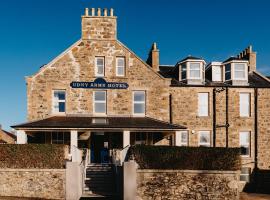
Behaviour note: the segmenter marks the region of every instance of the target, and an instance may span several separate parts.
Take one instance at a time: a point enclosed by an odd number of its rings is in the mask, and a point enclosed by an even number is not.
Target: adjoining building
[[[13,126],[17,131],[17,144],[28,143],[68,144],[73,148],[86,148],[90,150],[91,162],[98,163],[109,163],[116,159],[114,153],[117,149],[121,152],[130,145],[138,144],[159,145],[229,147],[241,147],[242,161],[242,167],[241,181],[249,181],[249,176],[254,168],[269,169],[270,165],[270,149],[268,145],[270,138],[270,80],[256,71],[256,54],[250,46],[238,55],[221,62],[211,62],[207,64],[203,58],[189,56],[177,62],[174,66],[160,65],[159,60],[159,51],[155,42],[153,45],[146,63],[117,39],[117,18],[111,9],[109,14],[106,8],[102,14],[100,9],[92,9],[91,15],[87,8],[82,18],[82,35],[80,39],[35,74],[26,78],[27,86],[28,123]]]
[[[0,144],[14,144],[16,140],[16,136],[14,134],[7,131],[3,130],[1,124],[0,127]]]

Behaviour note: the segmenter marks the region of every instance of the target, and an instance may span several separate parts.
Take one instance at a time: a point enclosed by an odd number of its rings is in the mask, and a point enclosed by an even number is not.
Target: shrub
[[[140,169],[172,169],[195,170],[240,170],[241,163],[240,152],[239,148],[203,147],[187,147],[165,146],[155,146],[137,145],[129,148],[128,154],[128,159],[131,159],[133,157],[138,164]]]
[[[29,168],[52,169],[60,169],[65,167],[65,152],[67,149],[67,145],[61,145],[39,144],[0,144],[0,168]]]

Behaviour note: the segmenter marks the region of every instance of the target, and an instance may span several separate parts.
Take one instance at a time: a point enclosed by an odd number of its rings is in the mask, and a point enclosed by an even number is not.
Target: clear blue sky
[[[0,123],[8,130],[10,125],[26,121],[26,88],[24,77],[37,72],[40,66],[47,63],[80,38],[81,31],[80,22],[85,7],[113,7],[118,18],[118,38],[142,58],[145,59],[152,42],[156,41],[160,50],[161,64],[174,64],[180,59],[188,55],[201,56],[208,61],[223,61],[228,57],[236,54],[246,47],[251,44],[257,53],[259,71],[265,74],[270,74],[270,1],[265,0],[181,0],[54,0],[8,0],[0,2],[0,89],[1,93],[0,100]]]

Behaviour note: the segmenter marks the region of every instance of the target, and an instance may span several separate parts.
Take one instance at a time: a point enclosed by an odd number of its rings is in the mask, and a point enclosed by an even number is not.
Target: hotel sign
[[[93,81],[95,82],[71,82],[70,85],[73,88],[77,88],[94,89],[126,89],[130,86],[126,83],[108,82],[102,78],[98,78]]]

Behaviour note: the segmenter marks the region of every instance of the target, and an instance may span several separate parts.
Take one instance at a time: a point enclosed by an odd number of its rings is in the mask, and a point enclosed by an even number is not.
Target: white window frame
[[[188,146],[189,144],[189,132],[187,131],[180,131],[180,134],[179,141],[180,139],[179,144],[181,146]],[[187,136],[187,141],[185,142],[182,141],[182,134],[186,134]]]
[[[133,101],[132,105],[133,115],[138,116],[145,116],[146,112],[146,93],[145,91],[141,91],[137,90],[139,91],[133,91],[132,98],[132,103]],[[134,110],[135,104],[144,104],[144,113],[135,113],[135,108]],[[135,101],[135,93],[139,93],[144,94],[144,101]]]
[[[95,57],[95,76],[98,77],[104,77],[105,75],[105,57],[100,56],[96,56],[98,57]],[[103,67],[102,65],[103,69],[103,74],[98,74],[98,68],[97,61],[98,59],[102,59],[103,61]]]
[[[208,117],[209,115],[209,93],[207,92],[199,92],[198,95],[198,116],[201,117]],[[200,97],[202,95],[207,95],[207,102],[201,102]],[[202,107],[206,107],[207,109],[207,113],[203,113],[201,109]]]
[[[126,66],[126,62],[125,57],[117,57],[116,60],[116,76],[120,77],[124,77],[125,75]],[[118,64],[118,60],[123,60],[124,65],[123,66],[119,66]],[[119,68],[123,68],[123,74],[119,74],[118,70]]]
[[[198,131],[198,146],[211,147],[211,131],[205,130],[203,131]],[[209,136],[209,143],[203,142],[200,141],[200,139],[202,134],[208,134]]]
[[[239,113],[240,117],[250,117],[251,115],[251,93],[245,92],[240,92],[239,95]],[[247,102],[244,101],[245,97],[243,96],[247,96],[248,97]],[[245,111],[246,110],[248,111]]]
[[[107,91],[101,90],[95,90],[97,91],[93,91],[93,113],[96,115],[106,115],[107,113]],[[104,113],[96,112],[95,104],[97,103],[105,103],[105,111]],[[105,100],[95,100],[95,97],[96,93],[99,93],[97,92],[101,92],[105,93]]]
[[[57,90],[52,90],[52,113],[55,114],[59,114],[57,115],[64,114],[66,113],[66,90],[56,89]],[[59,100],[59,99],[56,101],[55,97],[55,93],[57,92],[64,92],[65,94],[65,99],[63,100]],[[65,111],[63,112],[59,112],[59,103],[65,103]],[[58,110],[55,109],[55,106],[57,102],[58,105]]]
[[[202,63],[198,62],[189,62],[188,66],[189,68],[188,73],[189,79],[199,80],[202,79],[202,69],[201,71],[202,67]],[[192,64],[199,64],[199,77],[192,77],[191,75],[191,70],[192,72],[191,67]],[[194,70],[192,71],[196,71],[198,70]]]
[[[243,147],[247,148],[249,149],[249,153],[250,154],[246,155],[241,154],[242,157],[250,157],[251,153],[251,132],[249,131],[240,131],[239,134],[239,144],[240,148]],[[248,142],[245,141],[241,141],[241,135],[243,134],[248,134]]]
[[[233,63],[233,74],[234,80],[247,80],[247,64],[245,63],[240,63],[237,62]],[[244,65],[244,71],[243,69],[245,77],[243,78],[238,78],[236,77],[236,73],[234,72],[239,71],[243,71],[241,70],[236,70],[236,66],[234,65],[240,64],[243,65]]]

